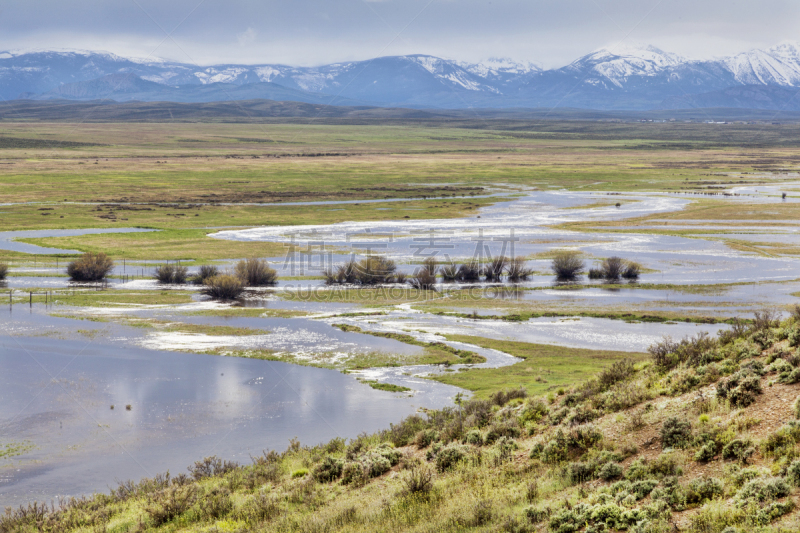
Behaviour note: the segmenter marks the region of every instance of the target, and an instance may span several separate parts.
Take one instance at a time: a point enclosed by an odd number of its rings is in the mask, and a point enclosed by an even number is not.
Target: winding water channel
[[[212,311],[220,306],[195,295],[192,304],[71,309],[40,305],[5,307],[0,313],[0,437],[24,449],[24,456],[0,459],[0,506],[102,491],[118,482],[166,471],[177,473],[196,460],[212,454],[243,462],[267,449],[283,449],[294,436],[307,445],[384,428],[421,408],[449,406],[458,389],[423,377],[444,370],[440,367],[410,366],[370,369],[349,375],[333,370],[263,360],[188,353],[218,349],[265,349],[293,355],[297,363],[323,360],[332,364],[360,353],[417,354],[422,348],[371,335],[339,331],[333,324],[349,324],[368,332],[408,334],[423,342],[443,342],[484,355],[487,368],[517,363],[509,354],[446,340],[445,335],[454,334],[574,347],[641,352],[664,335],[676,337],[725,328],[719,325],[629,323],[597,318],[540,318],[521,323],[498,320],[475,320],[420,312],[405,303],[382,309],[379,315],[354,315],[370,310],[354,304],[283,301],[279,291],[322,286],[320,278],[283,282],[278,290],[252,294],[247,306],[304,311],[311,314],[297,318],[186,316],[193,311]],[[786,281],[800,278],[797,260],[736,252],[715,241],[657,235],[608,233],[583,234],[551,228],[557,223],[586,220],[614,220],[675,211],[685,205],[685,199],[663,195],[607,195],[559,192],[536,192],[477,211],[474,217],[464,219],[335,224],[328,226],[258,228],[218,232],[213,238],[243,241],[306,242],[321,240],[338,250],[377,251],[404,263],[400,268],[410,272],[422,251],[461,260],[473,256],[477,247],[494,255],[513,243],[515,255],[534,255],[569,246],[596,257],[619,255],[642,262],[650,271],[642,276],[642,283],[709,284],[758,281],[779,284],[780,290],[763,290],[759,297],[776,304],[791,303],[796,286]],[[624,304],[668,300],[671,294],[655,290],[551,289],[552,277],[537,275],[517,288],[515,299],[540,301],[543,305],[575,299],[598,302],[599,309],[613,299]],[[142,318],[263,330],[265,334],[237,336],[191,334],[131,327],[118,319]],[[62,272],[45,270],[26,278],[23,266],[8,280],[8,288],[68,286]],[[748,285],[723,296],[675,294],[671,297],[714,307],[713,298],[746,302],[753,298]],[[318,274],[327,255],[309,265],[303,257],[275,258],[305,274]],[[412,388],[410,393],[382,392],[356,380],[360,377]],[[149,279],[112,280],[111,288],[162,289]],[[0,246],[23,246],[12,239],[35,235],[0,234]],[[619,207],[579,207],[607,199],[625,202]],[[549,261],[532,259],[534,270],[545,271]],[[83,320],[53,316],[53,312],[82,314]],[[109,230],[82,230],[68,234],[98,233]],[[63,235],[43,231],[34,236]]]

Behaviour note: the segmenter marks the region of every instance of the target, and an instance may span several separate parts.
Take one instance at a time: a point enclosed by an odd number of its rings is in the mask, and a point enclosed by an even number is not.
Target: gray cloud
[[[313,64],[399,54],[422,53],[464,60],[478,60],[495,56],[534,61],[546,67],[559,67],[594,49],[619,42],[652,44],[691,57],[709,57],[734,53],[787,40],[800,39],[800,2],[785,0],[547,0],[371,0],[296,0],[288,1],[223,0],[73,0],[15,0],[0,7],[0,49],[57,48],[101,49],[124,55],[163,57],[179,61],[206,64],[219,62]]]

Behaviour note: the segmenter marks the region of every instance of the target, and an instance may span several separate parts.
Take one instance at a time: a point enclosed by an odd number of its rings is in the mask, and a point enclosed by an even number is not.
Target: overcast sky
[[[471,61],[501,56],[535,63],[546,68],[559,67],[599,47],[616,44],[649,44],[693,58],[709,58],[772,45],[784,40],[800,40],[800,0],[345,0],[7,0],[0,5],[0,49],[78,49],[103,50],[127,56],[158,57],[190,63],[280,63],[310,66],[339,61],[367,59],[378,56],[418,53]]]

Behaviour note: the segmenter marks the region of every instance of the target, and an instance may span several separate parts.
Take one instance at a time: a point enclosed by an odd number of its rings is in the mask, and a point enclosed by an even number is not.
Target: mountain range
[[[193,103],[265,99],[331,105],[397,107],[432,109],[571,107],[604,110],[638,110],[719,107],[788,110],[800,110],[800,104],[794,97],[800,87],[800,44],[784,43],[765,50],[754,50],[733,56],[711,60],[690,60],[651,46],[601,48],[559,69],[544,70],[533,64],[496,59],[481,63],[468,63],[421,55],[396,56],[310,67],[262,64],[198,66],[156,59],[142,60],[95,52],[0,52],[0,97],[6,100],[98,100]]]

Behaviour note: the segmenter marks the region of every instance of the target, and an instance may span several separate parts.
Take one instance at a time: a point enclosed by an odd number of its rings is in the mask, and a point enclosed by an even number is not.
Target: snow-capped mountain
[[[786,87],[792,87],[800,85],[800,46],[796,43],[782,43],[767,50],[754,50],[731,57],[724,60],[726,66],[734,75],[737,81],[743,84],[758,85],[776,85]]]
[[[621,89],[630,77],[655,77],[688,61],[678,55],[665,52],[652,46],[643,46],[639,47],[618,45],[612,47],[599,49],[567,66],[562,70],[584,73],[589,70],[589,75],[584,82],[594,85],[612,85]]]
[[[759,95],[752,106],[778,105],[782,91],[758,92],[754,87],[800,87],[800,46],[794,43],[783,43],[765,50],[755,50],[725,58],[700,61],[687,59],[651,46],[614,46],[596,50],[559,69],[543,70],[533,63],[522,63],[507,59],[492,59],[479,63],[460,62],[424,55],[397,56],[311,67],[299,67],[273,64],[196,66],[153,58],[139,59],[92,52],[0,52],[0,97],[7,100],[18,98],[87,100],[94,99],[199,102],[247,98],[292,99],[302,102],[430,108],[503,107],[579,107],[601,109],[653,109],[665,105],[672,108],[678,102],[747,106],[749,95]],[[727,89],[749,87],[733,93]],[[706,95],[701,98],[687,98],[694,95]]]

